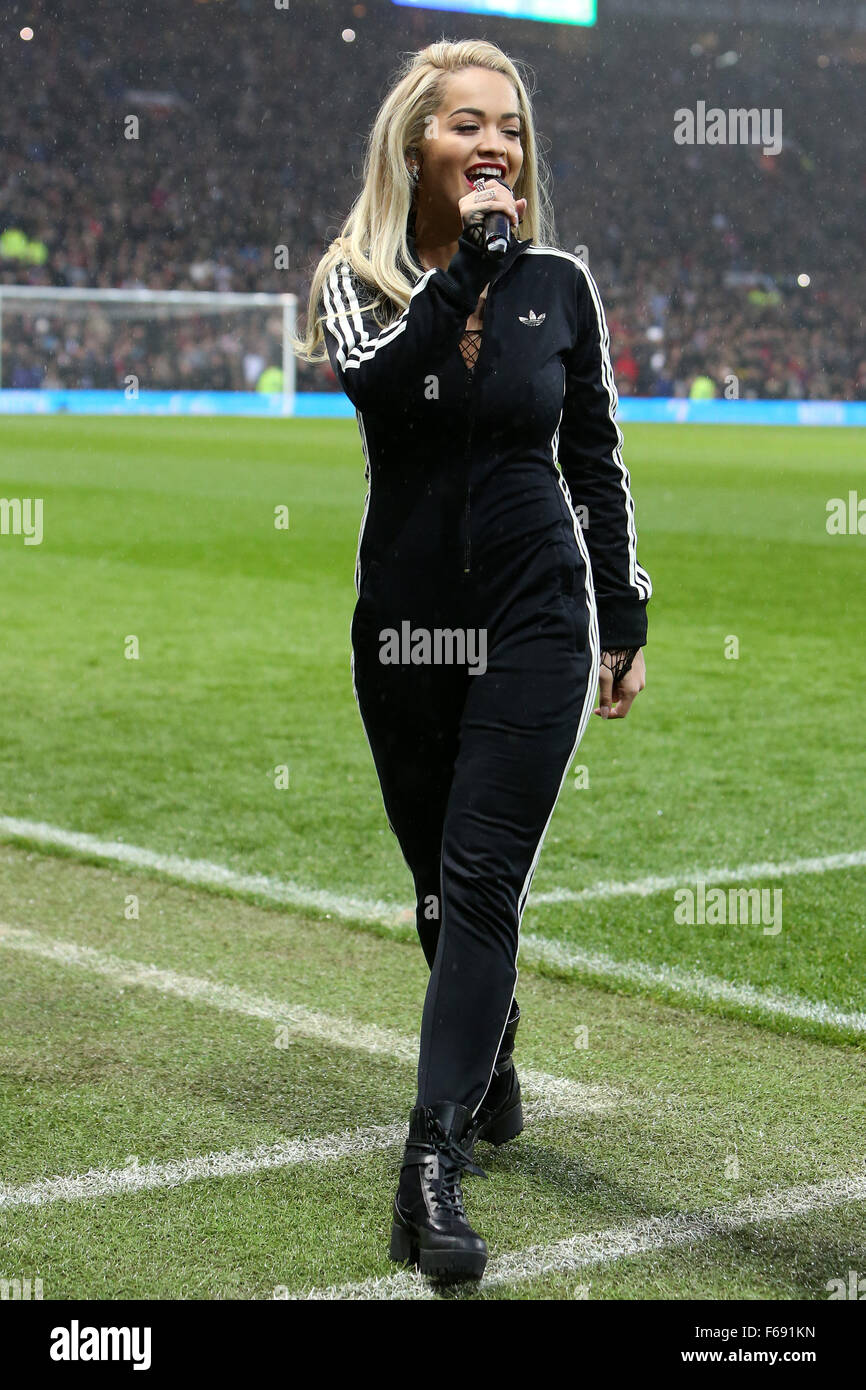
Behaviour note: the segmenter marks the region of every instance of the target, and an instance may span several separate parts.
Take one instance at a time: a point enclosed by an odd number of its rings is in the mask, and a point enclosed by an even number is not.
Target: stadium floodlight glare
[[[515,19],[525,19],[545,22],[588,26],[597,23],[597,0],[393,0],[394,4],[418,8],[487,15],[499,15]]]
[[[20,385],[38,390],[114,390],[130,399],[143,392],[268,392],[282,397],[281,414],[293,413],[297,365],[290,338],[296,330],[297,296],[291,293],[266,293],[0,285],[0,388]]]

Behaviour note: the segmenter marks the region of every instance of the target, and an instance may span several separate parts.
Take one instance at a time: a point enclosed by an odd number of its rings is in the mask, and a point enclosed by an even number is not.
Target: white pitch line
[[[339,1161],[346,1158],[363,1158],[372,1151],[401,1150],[408,1134],[408,1115],[405,1123],[360,1127],[325,1136],[280,1141],[272,1145],[259,1145],[249,1150],[236,1149],[163,1162],[131,1163],[123,1168],[91,1169],[79,1174],[60,1175],[15,1187],[0,1183],[0,1210],[49,1204],[64,1201],[84,1201],[100,1198],[125,1196],[145,1190],[177,1187],[197,1180],[241,1177],[260,1171],[298,1165]],[[524,1102],[525,1118],[530,1121],[547,1118],[551,1112],[550,1101]]]
[[[233,891],[255,894],[295,907],[315,907],[347,919],[372,921],[393,926],[415,909],[408,904],[343,895],[301,886],[293,881],[262,874],[244,874],[213,862],[161,853],[79,832],[72,832],[45,823],[0,816],[0,837],[58,846],[142,869],[154,870],[192,884],[227,887]],[[700,869],[686,869],[674,875],[650,876],[630,881],[603,881],[579,890],[559,888],[543,892],[531,891],[530,902],[536,905],[583,902],[621,896],[650,896],[700,882],[708,884],[825,873],[866,866],[866,850],[816,857],[807,857],[784,861],[761,861]]]
[[[119,984],[143,986],[167,995],[284,1026],[288,1035],[389,1058],[417,1066],[419,1041],[387,1028],[360,1023],[347,1016],[336,1017],[301,1005],[289,1004],[222,983],[123,958],[73,942],[58,940],[0,922],[0,945],[66,966],[87,969]],[[554,1115],[601,1113],[629,1101],[621,1091],[604,1084],[581,1083],[529,1068],[520,1067],[521,1084],[539,1103],[538,1113]]]
[[[204,978],[182,974],[150,964],[118,957],[109,953],[73,942],[54,939],[0,922],[0,944],[66,966],[81,967],[123,985],[139,985],[164,994],[285,1026],[289,1035],[394,1058],[406,1062],[417,1062],[418,1044],[389,1029],[359,1023],[348,1017],[340,1018],[300,1005],[293,1005]]]
[[[245,874],[209,861],[156,852],[117,841],[104,840],[89,834],[69,831],[44,823],[0,816],[0,836],[13,840],[22,839],[72,850],[136,868],[167,874],[185,883],[226,888],[234,892],[259,895],[269,900],[300,908],[315,908],[342,918],[396,925],[404,912],[404,905],[380,900],[357,898],[304,887],[292,881],[261,874]]]
[[[41,823],[0,816],[0,837],[53,845],[141,869],[167,874],[187,884],[224,887],[234,892],[257,895],[298,909],[313,908],[350,922],[372,922],[388,928],[396,938],[407,939],[406,918],[415,914],[409,905],[352,897],[308,888],[272,876],[243,874],[206,860],[190,860]],[[866,1013],[842,1010],[823,1001],[747,984],[736,985],[718,977],[674,966],[653,966],[567,946],[541,934],[521,934],[521,959],[525,964],[544,963],[573,974],[593,974],[642,986],[667,986],[687,1001],[715,1000],[758,1011],[766,1016],[830,1024],[857,1033],[866,1032]],[[866,866],[866,850],[779,862],[765,861],[690,871],[663,877],[653,876],[628,882],[604,881],[582,890],[558,889],[530,895],[529,906],[633,896],[645,897],[701,882],[709,884],[824,873]]]
[[[164,1162],[135,1163],[120,1169],[91,1169],[82,1174],[59,1176],[18,1187],[0,1185],[0,1210],[53,1203],[127,1195],[141,1191],[182,1185],[195,1180],[242,1176],[264,1170],[302,1164],[328,1162],[388,1148],[405,1140],[407,1125],[372,1126],[305,1140],[285,1140],[269,1146],[260,1145],[249,1150],[237,1149]]]
[[[672,1216],[647,1218],[634,1224],[579,1235],[545,1246],[535,1246],[489,1259],[481,1288],[519,1283],[552,1275],[565,1275],[595,1266],[605,1266],[624,1258],[701,1242],[768,1221],[786,1221],[849,1203],[866,1200],[866,1174],[850,1174],[818,1184],[804,1184],[751,1197],[727,1207],[715,1207],[698,1214],[678,1213]],[[439,1297],[436,1288],[416,1271],[402,1271],[389,1276],[291,1294],[293,1300],[432,1300]]]
[[[660,986],[675,992],[685,1000],[697,998],[728,1003],[774,1016],[831,1025],[856,1033],[866,1032],[866,1011],[847,1011],[822,1001],[773,989],[735,983],[690,969],[666,965],[653,966],[639,961],[620,961],[603,952],[584,950],[533,933],[522,933],[521,938],[521,959],[530,964],[544,964],[568,973],[600,976],[645,987]]]
[[[747,862],[734,866],[718,866],[705,869],[691,869],[672,875],[647,877],[627,882],[601,881],[583,890],[560,888],[532,894],[532,901],[537,904],[572,903],[623,896],[647,897],[665,892],[672,892],[687,885],[727,883],[819,874],[866,866],[866,850],[815,857],[803,857],[785,861],[763,861]]]

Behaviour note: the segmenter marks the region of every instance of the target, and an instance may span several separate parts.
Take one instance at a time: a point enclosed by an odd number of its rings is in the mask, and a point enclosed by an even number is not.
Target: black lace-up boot
[[[481,1279],[487,1260],[487,1244],[468,1224],[463,1204],[461,1176],[464,1171],[487,1177],[463,1147],[471,1119],[471,1111],[461,1104],[448,1102],[413,1108],[397,1194],[394,1204],[389,1258],[400,1263],[412,1263],[431,1278],[443,1280]]]
[[[524,1126],[520,1086],[512,1059],[515,1037],[520,1018],[519,1008],[515,999],[512,1006],[500,1046],[491,1082],[482,1104],[475,1115],[466,1146],[471,1154],[476,1140],[481,1139],[498,1146],[517,1136]]]

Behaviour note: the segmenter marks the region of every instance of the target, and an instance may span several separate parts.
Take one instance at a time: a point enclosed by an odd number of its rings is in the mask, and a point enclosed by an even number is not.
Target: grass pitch
[[[583,888],[656,876],[687,886],[703,871],[860,853],[866,848],[863,739],[856,714],[863,675],[862,537],[826,534],[826,503],[859,483],[858,441],[853,431],[629,426],[626,432],[642,562],[653,576],[647,687],[622,725],[592,719],[574,763],[588,768],[589,787],[567,779],[544,845],[523,932],[561,948],[568,969],[521,958],[519,1065],[617,1093],[615,1103],[593,1114],[538,1114],[512,1146],[482,1153],[492,1181],[466,1179],[467,1206],[497,1259],[576,1237],[735,1206],[766,1193],[863,1173],[865,868],[730,877],[727,884],[782,890],[782,930],[768,935],[759,924],[676,924],[673,890],[573,899]],[[4,712],[0,740],[1,816],[224,865],[350,898],[411,905],[409,875],[387,823],[349,679],[352,579],[364,490],[361,444],[352,421],[0,420],[0,496],[43,498],[43,544],[2,534]],[[43,1179],[228,1154],[406,1120],[414,1089],[411,1060],[353,1046],[353,1029],[384,1027],[405,1038],[416,1036],[425,982],[423,959],[407,925],[365,924],[172,883],[163,875],[72,857],[7,830],[0,856],[4,1031],[3,1180],[3,1277],[42,1277],[46,1297],[272,1298],[274,1289],[361,1288],[390,1275],[386,1233],[400,1145],[130,1190],[25,1203]],[[531,1259],[469,1297],[532,1298],[826,1298],[825,1282],[866,1266],[863,1199],[803,1208],[779,1220],[539,1275]],[[205,983],[195,1000],[96,968],[110,957]],[[275,1046],[279,1010],[324,1011],[332,1031]],[[222,986],[275,1006],[259,1018],[215,1003]],[[754,1000],[782,998],[817,1007],[765,1012]],[[587,964],[602,953],[623,968],[608,974]],[[274,528],[277,507],[289,507],[289,530]],[[32,943],[65,943],[50,959]],[[277,789],[274,768],[286,766],[290,785]],[[692,982],[678,999],[675,971]]]

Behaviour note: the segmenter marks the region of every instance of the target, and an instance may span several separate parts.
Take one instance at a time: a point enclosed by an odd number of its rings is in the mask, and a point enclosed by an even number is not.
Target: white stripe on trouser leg
[[[579,531],[576,517],[572,509],[576,538],[585,562],[585,594],[589,618],[588,635],[592,658],[585,695],[575,742],[567,759],[556,796],[538,842],[535,853],[518,899],[517,942],[515,957],[515,979],[512,994],[486,1087],[481,1099],[472,1114],[473,1119],[482,1105],[491,1086],[497,1059],[515,995],[519,972],[517,962],[520,946],[520,932],[523,914],[532,878],[539,859],[544,840],[572,762],[584,734],[593,703],[600,667],[600,657],[597,612],[589,562],[582,536]]]

